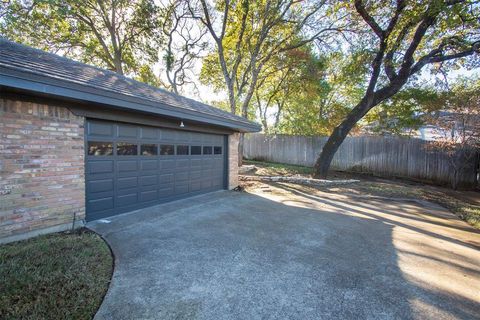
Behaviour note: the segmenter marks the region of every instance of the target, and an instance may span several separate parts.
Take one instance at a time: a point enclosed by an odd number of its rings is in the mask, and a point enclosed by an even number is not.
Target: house
[[[9,242],[42,233],[53,232],[71,228],[74,220],[78,226],[84,220],[96,220],[173,200],[222,189],[232,189],[238,185],[238,132],[255,132],[261,129],[259,125],[213,107],[133,80],[118,74],[5,40],[0,40],[0,242]]]

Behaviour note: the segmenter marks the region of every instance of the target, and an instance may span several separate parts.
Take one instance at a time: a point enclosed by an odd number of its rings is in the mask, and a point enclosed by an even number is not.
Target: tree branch
[[[354,3],[356,10],[365,22],[367,23],[377,36],[378,38],[383,39],[384,37],[384,32],[382,29],[375,20],[367,11],[364,5],[361,0],[355,0],[355,3]]]

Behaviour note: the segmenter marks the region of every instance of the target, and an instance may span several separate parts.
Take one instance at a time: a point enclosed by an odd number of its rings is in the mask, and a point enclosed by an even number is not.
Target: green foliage
[[[424,115],[444,108],[445,104],[445,94],[439,93],[434,88],[426,87],[409,87],[395,95],[390,99],[381,103],[370,111],[365,117],[365,121],[371,132],[379,134],[413,135],[418,128],[425,124],[425,119]]]
[[[202,59],[202,66],[200,74],[199,79],[202,84],[210,86],[218,93],[225,89],[225,84],[222,72],[219,66],[218,57],[215,52],[211,52]]]
[[[138,81],[143,82],[155,87],[165,87],[165,85],[157,75],[155,75],[155,74],[150,66],[146,64],[139,66],[136,71],[136,76],[133,78]]]
[[[0,21],[0,34],[9,39],[48,51],[60,53],[72,58],[121,73],[134,74],[141,65],[153,63],[157,58],[157,50],[161,40],[156,31],[156,21],[159,13],[153,0],[120,0],[110,1],[88,0],[83,1],[69,0],[34,0],[30,6],[27,1],[17,0],[11,0],[4,6],[4,12]]]
[[[310,61],[299,61],[300,66],[296,66],[297,72],[292,74],[295,78],[290,81],[293,85],[292,94],[288,96],[289,102],[283,113],[281,122],[277,132],[289,134],[308,135],[329,135],[335,126],[339,124],[361,96],[366,85],[365,76],[369,67],[363,62],[369,53],[358,49],[349,53],[344,53],[337,51],[324,55],[319,58],[314,55],[310,57]]]
[[[253,106],[251,100],[259,86],[258,82],[272,73],[281,72],[287,52],[301,47],[312,40],[303,30],[307,23],[312,22],[314,16],[325,3],[314,0],[302,3],[294,1],[282,0],[268,1],[270,0],[254,1],[239,0],[235,1],[219,1],[211,8],[202,0],[203,23],[208,27],[216,45],[214,50],[204,58],[200,79],[204,84],[212,86],[216,91],[227,91],[231,112],[246,116],[252,113]],[[218,24],[210,23],[215,18]]]
[[[445,109],[452,112],[466,112],[473,113],[476,111],[477,114],[480,113],[480,76],[472,77],[462,77],[457,80],[452,87],[451,91],[445,93]]]
[[[478,54],[480,39],[480,6],[473,0],[450,2],[440,0],[418,1],[406,0],[391,30],[386,30],[398,10],[396,1],[291,1],[287,0],[173,1],[162,7],[156,0],[38,0],[32,1],[10,0],[2,2],[0,16],[0,34],[10,39],[125,74],[155,86],[166,86],[153,71],[159,51],[172,89],[190,81],[184,69],[195,69],[192,61],[204,56],[199,81],[219,92],[226,92],[229,100],[213,102],[221,108],[262,122],[265,132],[296,134],[328,135],[363,101],[379,101],[372,110],[355,110],[360,117],[353,131],[366,124],[378,133],[403,134],[406,127],[414,129],[422,124],[421,114],[430,112],[446,101],[445,95],[420,85],[419,70],[428,65],[428,71],[437,74],[463,67],[470,69],[480,66],[478,55],[455,56],[472,49]],[[421,21],[430,23],[425,36],[411,47]],[[378,80],[373,80],[373,90],[367,91],[375,66],[374,60],[381,51]],[[179,46],[163,43],[174,33],[184,39]],[[209,32],[211,36],[211,51],[205,54],[206,43],[197,37]],[[382,39],[367,20],[373,20],[386,38]],[[189,23],[178,24],[180,30],[174,30],[179,17],[189,18]],[[368,15],[364,18],[358,10],[361,5]],[[392,93],[385,94],[380,90],[390,86]],[[211,20],[211,31],[207,26],[207,15]],[[393,70],[394,82],[388,72],[389,68]],[[316,47],[310,37],[316,34]],[[409,47],[416,49],[408,56]]]
[[[383,102],[374,108],[365,116],[364,121],[370,132],[380,134],[413,135],[418,128],[426,124],[431,125],[439,125],[436,116],[440,110],[457,114],[472,114],[474,109],[478,108],[480,101],[480,78],[459,78],[452,85],[451,89],[441,91],[432,87],[408,87],[392,97],[392,98]]]
[[[255,98],[252,104],[255,107],[263,125],[265,132],[275,133],[276,132],[286,132],[291,125],[296,126],[291,119],[296,117],[300,108],[310,109],[315,108],[315,101],[324,89],[323,73],[324,69],[324,63],[323,59],[317,58],[309,46],[291,50],[275,56],[265,68],[265,71],[260,78],[257,86],[255,90]],[[286,113],[291,116],[285,117]]]

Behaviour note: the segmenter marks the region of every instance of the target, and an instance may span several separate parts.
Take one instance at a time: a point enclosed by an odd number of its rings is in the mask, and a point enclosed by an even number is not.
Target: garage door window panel
[[[142,144],[140,154],[143,156],[156,156],[158,153],[158,148],[156,144]]]
[[[214,149],[214,154],[217,155],[221,155],[222,153],[222,147],[220,146],[215,146]]]
[[[120,156],[134,156],[138,154],[138,148],[137,144],[126,142],[120,142],[118,143],[117,144],[117,155]]]
[[[203,154],[206,155],[211,155],[213,151],[212,152],[212,147],[210,146],[204,146],[203,149]]]
[[[160,155],[173,155],[175,154],[174,149],[174,145],[160,145]]]
[[[88,155],[91,156],[108,156],[113,155],[113,144],[114,143],[110,142],[89,141],[88,144]]]
[[[201,155],[202,153],[202,147],[200,146],[191,146],[191,155]]]
[[[177,145],[176,148],[176,152],[177,150],[176,154],[179,155],[189,155],[189,146],[187,145]]]

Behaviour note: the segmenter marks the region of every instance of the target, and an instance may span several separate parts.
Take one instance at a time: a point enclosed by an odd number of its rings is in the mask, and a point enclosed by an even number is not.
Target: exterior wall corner
[[[228,189],[231,190],[235,188],[239,185],[238,174],[238,149],[240,133],[236,132],[228,136]]]

